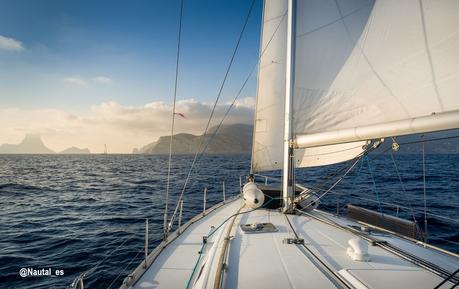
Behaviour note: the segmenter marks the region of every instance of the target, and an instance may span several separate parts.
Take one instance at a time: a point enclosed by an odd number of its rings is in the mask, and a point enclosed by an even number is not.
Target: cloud
[[[98,122],[132,131],[153,134],[157,136],[166,134],[170,129],[171,116],[172,106],[162,101],[148,103],[142,106],[124,106],[116,102],[107,102],[91,107],[93,114],[97,116],[93,121]],[[180,100],[176,104],[176,112],[183,114],[185,118],[177,119],[175,131],[179,132],[184,132],[200,134],[205,127],[212,108],[213,104],[200,102],[193,99]],[[253,123],[253,107],[249,104],[255,102],[252,100],[241,100],[240,103],[236,103],[224,123],[244,123],[249,124]],[[230,103],[217,105],[214,115],[212,125],[217,125],[230,105]]]
[[[64,78],[64,82],[65,82],[69,84],[81,86],[85,87],[88,86],[88,83],[80,77],[78,76],[74,76],[72,77],[68,77]]]
[[[24,50],[24,48],[21,42],[15,39],[7,37],[0,35],[0,49],[11,51],[20,51]]]
[[[26,133],[41,133],[47,146],[56,151],[60,151],[72,146],[88,148],[93,152],[103,152],[103,144],[107,144],[111,152],[130,153],[134,147],[140,147],[154,141],[159,137],[170,133],[172,105],[161,101],[153,102],[138,106],[128,106],[111,101],[92,106],[87,113],[78,115],[55,109],[38,110],[0,109],[0,143],[18,143]],[[195,134],[202,134],[211,111],[213,104],[201,102],[193,99],[187,99],[176,102],[176,111],[185,115],[185,118],[176,118],[176,133],[185,132]],[[224,124],[244,123],[253,124],[253,98],[246,98],[238,101],[232,109]],[[214,120],[210,126],[216,126],[229,107],[229,103],[217,105],[214,115]]]
[[[72,76],[64,78],[64,82],[68,83],[69,84],[85,87],[89,86],[89,82],[81,77],[79,76]],[[111,78],[104,76],[99,76],[92,78],[92,81],[96,83],[106,85],[110,85],[114,83],[114,82]]]
[[[256,103],[255,98],[251,97],[245,97],[247,98],[237,99],[235,102],[234,106],[237,107],[255,108]],[[230,103],[227,103],[227,105],[230,105]]]
[[[93,78],[93,81],[97,83],[102,84],[109,85],[113,83],[113,80],[111,78],[104,76],[100,76]]]

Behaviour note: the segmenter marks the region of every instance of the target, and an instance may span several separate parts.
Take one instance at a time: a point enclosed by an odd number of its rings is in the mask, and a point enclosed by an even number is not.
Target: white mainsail
[[[451,0],[424,1],[420,0],[352,0],[297,0],[295,52],[295,72],[293,104],[293,135],[303,139],[310,135],[320,137],[323,132],[336,132],[337,139],[342,130],[377,124],[382,124],[448,112],[456,114],[459,109],[459,1]],[[281,51],[282,43],[271,43],[261,60],[259,79],[253,155],[253,167],[254,171],[276,169],[282,166],[282,126],[277,124],[282,121],[284,90],[277,87],[285,84],[285,63],[277,63],[285,53]],[[362,139],[349,137],[348,144],[326,145],[339,142],[324,142],[319,147],[296,150],[296,167],[323,165],[350,159],[362,152],[361,146],[365,142],[351,142]],[[277,16],[286,12],[287,1],[271,0],[265,2],[265,18],[263,24],[263,44],[270,24],[267,11],[277,8]],[[279,30],[273,41],[285,42],[286,30]],[[459,126],[459,122],[438,128],[445,129]],[[320,156],[320,159],[307,157],[311,154]],[[278,75],[283,80],[273,79]]]

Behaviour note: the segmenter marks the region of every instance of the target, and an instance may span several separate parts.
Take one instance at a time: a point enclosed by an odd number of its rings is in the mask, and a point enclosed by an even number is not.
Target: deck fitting
[[[302,238],[285,238],[284,240],[283,238],[283,243],[286,244],[304,244],[304,239]]]

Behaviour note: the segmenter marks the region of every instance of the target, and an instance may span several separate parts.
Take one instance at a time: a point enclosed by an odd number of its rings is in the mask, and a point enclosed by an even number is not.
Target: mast
[[[293,146],[291,145],[292,133],[292,105],[294,86],[294,55],[296,32],[295,34],[296,0],[288,0],[287,21],[287,43],[286,66],[286,87],[284,119],[284,135],[283,158],[283,197],[284,205],[283,212],[286,213],[290,211],[293,196],[294,164],[294,155]]]

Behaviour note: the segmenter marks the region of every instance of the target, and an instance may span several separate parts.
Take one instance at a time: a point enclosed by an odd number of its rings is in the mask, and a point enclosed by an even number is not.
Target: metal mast
[[[294,188],[294,154],[293,147],[291,142],[292,138],[292,105],[294,86],[294,56],[296,32],[295,33],[296,11],[296,0],[288,0],[287,35],[286,73],[286,93],[285,100],[284,123],[285,123],[284,130],[284,145],[283,168],[283,197],[284,205],[283,212],[290,212],[292,201]]]

